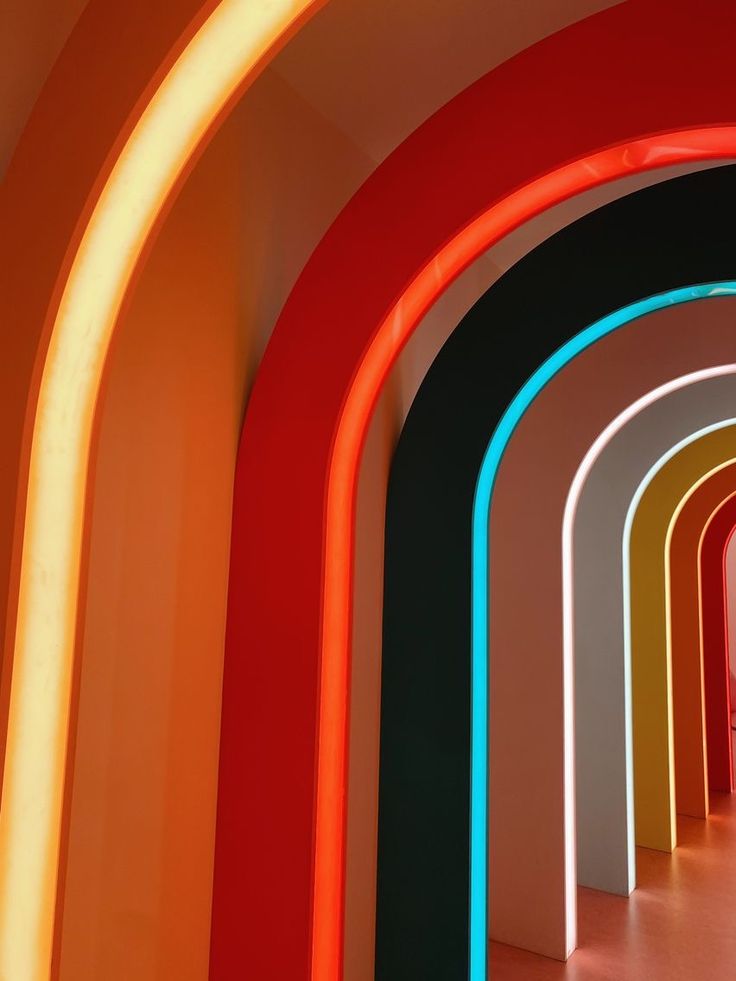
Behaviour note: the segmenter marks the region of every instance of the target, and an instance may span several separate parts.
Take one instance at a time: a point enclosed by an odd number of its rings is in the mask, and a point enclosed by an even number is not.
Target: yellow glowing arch
[[[257,72],[287,33],[325,0],[222,0],[175,62],[146,107],[111,172],[85,230],[61,298],[42,375],[32,440],[23,542],[0,829],[0,976],[18,981],[47,977],[51,960],[72,663],[85,498],[86,470],[97,393],[113,328],[132,273],[159,212],[204,133],[235,91]]]

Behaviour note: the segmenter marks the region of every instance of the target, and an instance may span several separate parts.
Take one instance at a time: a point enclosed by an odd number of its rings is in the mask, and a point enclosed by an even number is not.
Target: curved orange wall
[[[698,577],[700,622],[700,649],[704,673],[709,786],[711,790],[731,793],[734,787],[731,718],[731,688],[728,635],[728,593],[727,554],[736,523],[736,493],[725,500],[721,507],[711,516],[700,540]]]
[[[114,896],[140,895],[141,882],[153,894],[150,881],[157,869],[152,841],[158,830],[147,803],[141,823],[142,845],[135,853],[132,846],[113,860],[94,850],[87,861],[78,842],[94,842],[101,832],[101,775],[114,761],[117,778],[107,789],[113,802],[131,767],[140,767],[140,758],[124,752],[126,727],[121,721],[110,728],[118,736],[105,745],[87,746],[91,724],[86,719],[84,703],[91,700],[103,717],[102,706],[111,707],[111,690],[103,691],[104,673],[117,657],[117,669],[126,674],[136,664],[119,656],[139,645],[141,658],[147,648],[140,642],[142,623],[151,627],[145,634],[149,647],[158,649],[175,631],[171,617],[182,619],[184,637],[189,638],[186,603],[181,616],[172,593],[162,605],[161,568],[153,569],[137,536],[150,545],[152,538],[163,547],[163,539],[151,535],[163,536],[170,513],[161,510],[180,503],[174,490],[178,485],[172,476],[182,464],[170,451],[171,437],[196,431],[181,419],[174,425],[169,417],[159,430],[150,424],[151,417],[173,412],[185,367],[172,358],[170,364],[159,354],[166,348],[163,321],[170,316],[177,324],[169,340],[170,350],[178,346],[188,325],[193,325],[205,297],[200,293],[191,297],[173,273],[172,263],[186,269],[192,256],[195,220],[192,213],[182,221],[172,215],[172,227],[178,230],[176,241],[165,232],[151,259],[152,271],[143,274],[141,287],[124,322],[139,321],[139,354],[151,345],[151,364],[143,357],[133,358],[124,339],[119,342],[101,426],[101,447],[93,512],[89,606],[81,684],[82,711],[75,769],[75,782],[63,942],[63,962],[75,975],[99,955],[87,948],[80,961],[71,938],[83,920],[75,911],[86,894],[101,918],[117,916],[122,925],[116,945],[125,948],[126,926],[119,914],[121,899]],[[357,186],[374,163],[296,93],[288,80],[301,80],[293,62],[283,73],[268,72],[244,101],[239,137],[232,153],[244,152],[240,182],[250,191],[238,216],[246,227],[239,243],[242,276],[238,314],[247,337],[237,355],[243,359],[238,411],[282,299],[315,241],[353,188]],[[503,42],[507,45],[522,46],[530,31],[543,33],[602,4],[572,1],[563,12],[555,6],[540,4],[539,22],[527,23]],[[161,764],[161,751],[152,752],[152,740],[165,731],[164,709],[148,712],[142,725],[139,707],[134,720],[148,752],[145,757],[148,767],[169,765],[167,772],[176,773],[176,761]],[[475,63],[450,52],[450,60],[465,73],[484,68],[486,59],[497,60],[505,51],[476,44]],[[112,402],[125,402],[123,381],[116,377],[116,370],[126,375],[125,385],[141,400],[128,425],[122,422],[123,408],[109,409]],[[134,695],[145,705],[145,694],[120,682],[125,694],[117,708],[121,720],[132,712]],[[391,117],[395,134],[407,126],[407,109],[419,116],[426,110],[408,100]],[[111,824],[124,822],[131,800],[118,807],[108,803]],[[218,306],[220,282],[218,269],[207,285],[214,310]],[[96,29],[84,24],[80,35],[89,39],[105,20],[98,3],[89,16],[100,18]],[[148,488],[142,464],[145,459],[155,465],[156,485]],[[203,502],[198,519],[211,501],[213,489],[201,488],[192,496]],[[363,936],[353,962],[365,966],[367,952]],[[116,550],[123,525],[129,546],[123,558]],[[444,93],[445,77],[435,73],[433,92]],[[358,886],[353,893],[356,902],[365,907],[368,897]],[[108,438],[114,439],[118,458],[106,457]],[[162,304],[155,283],[170,294],[170,305]],[[187,888],[174,889],[180,905],[187,904]],[[402,13],[406,22],[419,14],[407,4]],[[156,593],[159,603],[157,620],[148,601]],[[187,933],[185,945],[196,945],[197,929]],[[145,960],[142,952],[135,963],[135,971],[142,971]],[[105,622],[118,624],[113,637],[105,629]],[[425,50],[434,34],[425,27]],[[208,208],[207,194],[201,193],[200,208]],[[102,545],[97,539],[98,525],[104,526]],[[236,181],[225,181],[237,197]],[[159,573],[154,588],[146,579]],[[161,494],[168,480],[171,497]],[[167,25],[147,25],[154,33]],[[120,417],[112,423],[108,420],[120,409]],[[188,578],[179,587],[186,596]],[[254,94],[258,90],[270,93],[267,98]],[[101,946],[106,949],[114,943],[108,938]],[[102,491],[106,481],[110,483],[109,495]],[[402,45],[394,39],[395,56]],[[143,920],[155,916],[144,910]],[[116,554],[115,562],[102,556]],[[216,609],[210,627],[215,630]],[[192,263],[191,281],[197,280]],[[252,153],[243,151],[249,143]],[[129,401],[123,411],[130,413]],[[64,96],[71,100],[71,89]],[[142,595],[134,597],[134,588]]]
[[[311,245],[369,164],[362,154],[272,72],[262,76],[195,169],[162,230],[119,328],[100,411],[97,462],[93,485],[89,568],[61,957],[61,977],[76,981],[97,979],[200,978],[207,974],[221,674],[234,460],[245,399],[284,287],[303,265]],[[309,193],[308,204],[297,210],[293,201]]]
[[[0,64],[2,68],[2,100],[0,104],[0,178],[5,170],[16,143],[39,91],[74,24],[88,0],[5,0],[0,9]]]

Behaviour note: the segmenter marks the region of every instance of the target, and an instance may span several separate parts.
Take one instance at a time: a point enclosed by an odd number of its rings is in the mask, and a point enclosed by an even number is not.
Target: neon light
[[[624,608],[625,634],[627,645],[626,653],[630,663],[631,622],[630,611],[630,577],[629,544],[633,524],[638,506],[646,489],[662,468],[686,447],[711,433],[736,425],[736,418],[729,418],[702,428],[678,442],[657,460],[647,472],[638,486],[627,511],[623,543],[624,595]],[[693,485],[693,491],[711,474],[722,468],[719,466]],[[727,461],[724,466],[733,461]]]
[[[312,952],[312,977],[321,981],[340,981],[341,963],[344,874],[347,743],[347,710],[349,682],[354,495],[364,435],[385,378],[417,324],[443,290],[488,248],[531,218],[578,193],[623,176],[687,161],[730,159],[736,146],[736,128],[726,126],[676,132],[616,146],[566,165],[516,191],[471,222],[450,241],[417,274],[380,325],[355,374],[338,422],[328,475],[322,603],[322,629],[317,756]],[[486,844],[471,861],[470,980],[483,981],[487,975],[486,926],[487,921]],[[568,950],[574,949],[576,926],[567,915]],[[574,910],[574,894],[567,907]]]
[[[665,307],[714,296],[736,295],[736,281],[677,289],[636,302],[603,318],[576,335],[545,361],[520,389],[501,419],[486,449],[477,481],[473,509],[472,548],[472,600],[471,651],[472,673],[471,704],[470,963],[470,981],[483,981],[486,976],[488,821],[488,744],[489,722],[488,668],[490,653],[489,644],[490,510],[493,491],[501,460],[514,431],[532,402],[553,377],[580,353],[603,337],[637,318]],[[576,875],[575,866],[573,680],[572,662],[567,649],[563,669],[564,683],[565,793],[566,879],[565,887],[568,916],[568,954],[575,946],[573,930],[576,913]]]
[[[715,583],[709,580],[707,564],[704,570],[702,561],[703,543],[709,528],[720,530],[716,518],[719,514],[729,520],[731,530],[736,520],[736,511],[728,505],[736,504],[736,468],[731,464],[706,481],[688,491],[673,514],[667,536],[668,560],[665,566],[666,588],[666,630],[667,652],[671,659],[674,678],[681,658],[695,652],[696,656],[687,662],[688,666],[696,666],[698,676],[690,687],[690,694],[698,696],[696,704],[701,738],[691,740],[698,753],[694,796],[685,806],[685,812],[691,803],[695,815],[702,809],[702,816],[707,816],[709,809],[708,791],[715,788],[711,780],[711,749],[715,755],[724,750],[730,757],[731,743],[729,728],[728,738],[721,742],[712,734],[708,737],[708,713],[717,718],[722,700],[728,698],[727,674],[723,673],[724,661],[719,664],[720,691],[714,699],[714,687],[712,681],[713,659],[707,657],[704,642],[704,614],[701,602],[703,590],[723,597],[723,559],[724,543],[722,529],[719,551],[718,574]],[[673,694],[675,757],[678,767],[675,773],[675,787],[680,803],[681,791],[680,776],[683,769],[677,757],[678,735],[678,703]],[[675,614],[675,607],[685,601],[684,620]],[[688,782],[691,777],[690,769],[685,767],[684,778]],[[683,576],[689,577],[685,592]],[[687,541],[686,552],[683,547],[683,541]]]
[[[317,4],[311,0],[222,0],[178,59],[146,107],[112,171],[86,229],[70,273],[55,322],[42,377],[32,443],[20,582],[0,831],[0,975],[19,981],[48,975],[51,954],[76,614],[86,478],[91,428],[101,374],[120,305],[141,250],[168,195],[188,160],[231,95],[257,70],[285,34]]]
[[[52,927],[82,529],[85,480],[90,431],[99,380],[115,318],[138,257],[170,188],[228,99],[264,61],[275,45],[320,3],[303,0],[222,0],[168,75],[145,110],[103,190],[74,261],[57,316],[43,374],[33,434],[10,705],[3,812],[0,816],[0,970],[17,979],[34,976],[48,964]],[[340,976],[342,902],[349,584],[352,530],[343,520],[352,513],[352,492],[365,425],[385,374],[414,327],[410,315],[427,309],[441,289],[488,246],[535,214],[578,192],[623,175],[684,161],[732,157],[736,133],[731,127],[715,127],[632,142],[572,163],[514,193],[463,230],[417,277],[380,328],[356,374],[340,420],[329,479],[324,592],[313,921],[313,973],[321,981]],[[20,737],[33,731],[33,741]]]
[[[683,388],[708,380],[736,373],[736,365],[728,364],[694,372],[665,383],[643,396],[620,413],[598,436],[587,452],[574,476],[566,502],[563,520],[563,540],[562,549],[563,571],[563,650],[566,663],[573,664],[574,657],[573,578],[573,534],[575,514],[583,487],[597,459],[611,440],[641,412],[659,400]],[[629,892],[635,888],[635,859],[632,716],[631,667],[629,657],[624,656],[624,685],[627,827],[628,881]]]
[[[704,427],[680,441],[657,460],[647,472],[638,486],[627,511],[622,547],[624,611],[624,631],[625,657],[630,665],[632,652],[631,579],[631,544],[632,531],[638,508],[646,491],[659,472],[688,446],[717,431],[736,427],[736,418],[730,418]],[[665,554],[669,554],[672,532],[677,519],[690,496],[705,482],[720,471],[736,462],[733,458],[728,458],[712,468],[694,482],[679,501],[669,521],[664,544]],[[669,761],[670,787],[670,822],[673,842],[676,842],[676,814],[674,782],[673,706],[671,696],[668,702]],[[666,628],[668,650],[671,645],[669,615],[670,589],[670,570],[667,562],[665,568],[665,595],[668,611]],[[672,664],[668,657],[668,689],[672,692]]]
[[[731,712],[728,598],[728,549],[736,527],[736,493],[721,504],[711,516],[703,529],[698,548],[698,587],[700,626],[700,650],[703,660],[706,700],[706,750],[708,761],[709,786],[713,789],[733,793],[733,751],[731,735]]]

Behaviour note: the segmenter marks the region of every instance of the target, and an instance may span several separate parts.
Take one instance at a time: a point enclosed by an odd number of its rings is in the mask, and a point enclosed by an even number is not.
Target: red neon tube
[[[222,732],[211,965],[214,977],[229,977],[246,963],[255,976],[332,980],[341,977],[346,751],[353,512],[356,471],[368,419],[389,369],[422,315],[452,279],[491,244],[528,219],[569,196],[625,174],[685,161],[726,158],[736,155],[736,87],[728,38],[736,24],[736,12],[725,2],[708,4],[708,14],[723,26],[702,52],[691,43],[702,25],[703,11],[676,10],[663,22],[660,5],[632,0],[555,35],[485,76],[426,123],[366,182],[323,239],[290,296],[262,363],[244,426],[236,478]],[[612,63],[628,65],[625,75],[609,71]]]

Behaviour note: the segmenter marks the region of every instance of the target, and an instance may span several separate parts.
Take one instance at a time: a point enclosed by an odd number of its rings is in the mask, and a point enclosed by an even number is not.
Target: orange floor
[[[678,818],[678,847],[673,855],[637,848],[638,887],[629,900],[587,889],[579,889],[579,948],[565,965],[499,944],[489,945],[492,981],[675,981],[698,981],[704,979],[736,979],[736,795],[711,795],[711,816],[706,821],[690,818]]]

